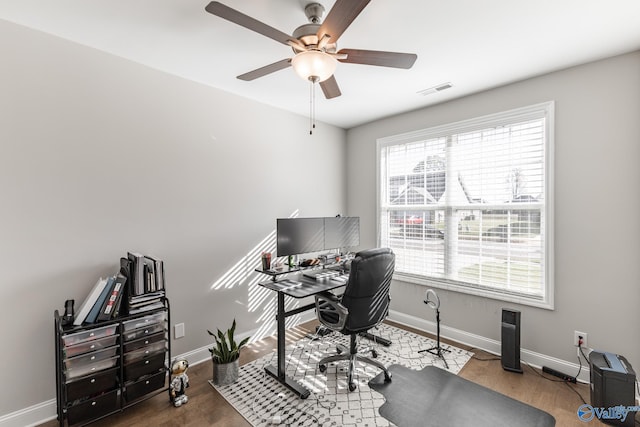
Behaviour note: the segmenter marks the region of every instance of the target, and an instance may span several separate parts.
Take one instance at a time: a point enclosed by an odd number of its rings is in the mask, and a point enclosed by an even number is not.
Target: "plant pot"
[[[236,359],[235,361],[223,364],[213,363],[213,375],[212,380],[214,385],[222,386],[223,385],[227,385],[233,383],[238,379],[239,373],[239,359]]]

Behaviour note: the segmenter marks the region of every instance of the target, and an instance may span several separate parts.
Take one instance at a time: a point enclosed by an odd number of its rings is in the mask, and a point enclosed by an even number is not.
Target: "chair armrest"
[[[337,331],[342,330],[346,322],[349,310],[340,303],[341,300],[333,294],[329,292],[324,292],[315,295],[315,301],[317,317],[321,324],[330,329]]]

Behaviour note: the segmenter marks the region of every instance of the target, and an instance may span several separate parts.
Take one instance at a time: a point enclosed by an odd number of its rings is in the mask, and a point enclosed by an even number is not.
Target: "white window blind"
[[[396,278],[507,300],[552,308],[552,284],[550,208],[551,146],[553,103],[534,106],[412,133],[378,140],[379,186],[379,245],[392,248],[396,255]]]

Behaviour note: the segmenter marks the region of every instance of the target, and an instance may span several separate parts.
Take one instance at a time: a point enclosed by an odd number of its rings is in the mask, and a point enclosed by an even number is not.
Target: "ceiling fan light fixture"
[[[315,82],[321,82],[326,80],[332,76],[336,69],[337,65],[337,60],[332,56],[322,51],[316,50],[309,50],[296,54],[292,59],[291,64],[296,74],[304,80]]]

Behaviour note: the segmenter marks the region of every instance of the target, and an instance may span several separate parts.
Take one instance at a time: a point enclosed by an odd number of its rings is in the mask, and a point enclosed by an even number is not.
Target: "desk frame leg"
[[[266,373],[276,379],[292,391],[298,396],[302,399],[306,399],[310,396],[310,391],[300,384],[293,379],[285,376],[281,379],[277,371],[277,368],[272,365],[265,366]]]
[[[282,381],[285,380],[285,361],[286,363],[285,346],[286,342],[285,337],[285,298],[283,292],[278,292],[277,295],[277,372],[278,380]]]
[[[265,369],[266,373],[273,377],[292,391],[302,399],[308,398],[311,392],[293,379],[286,376],[286,368],[285,363],[286,359],[285,348],[286,339],[285,334],[285,307],[284,294],[281,292],[277,292],[277,367],[270,365],[266,366]]]

